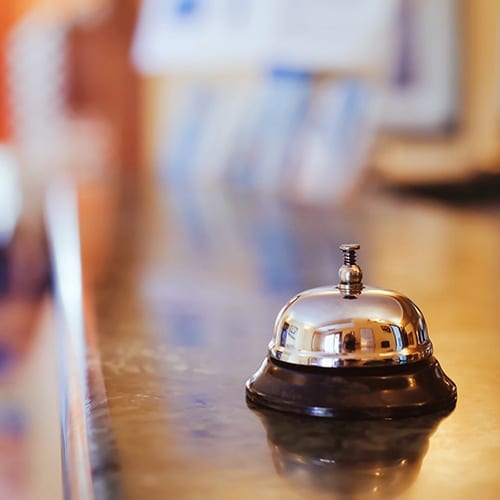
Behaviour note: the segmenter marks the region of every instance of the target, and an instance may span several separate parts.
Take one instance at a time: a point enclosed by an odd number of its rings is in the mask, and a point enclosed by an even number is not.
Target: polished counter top
[[[82,246],[100,248],[105,256],[84,258],[84,275],[92,274],[90,292],[95,309],[96,343],[107,399],[106,419],[94,411],[94,426],[102,425],[95,438],[114,441],[99,474],[117,474],[125,497],[154,499],[299,498],[497,498],[500,491],[500,342],[498,312],[500,305],[499,281],[500,215],[499,205],[453,206],[438,201],[381,192],[362,194],[331,208],[308,207],[240,193],[174,191],[150,186],[134,191],[126,191],[113,206],[108,197],[89,192],[83,196],[84,217]],[[425,314],[435,353],[445,371],[458,385],[458,406],[448,417],[432,416],[393,422],[333,422],[258,411],[246,405],[244,383],[263,361],[277,312],[288,299],[301,290],[337,282],[338,244],[348,241],[360,242],[365,284],[395,289],[412,298]],[[107,212],[107,217],[86,216],[85,210],[92,214]],[[97,402],[100,413],[106,401]],[[98,274],[92,267],[99,260]]]

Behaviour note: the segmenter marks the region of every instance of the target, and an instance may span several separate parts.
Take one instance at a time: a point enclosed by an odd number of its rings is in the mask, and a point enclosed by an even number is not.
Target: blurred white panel
[[[363,71],[383,68],[389,52],[390,30],[393,25],[397,4],[395,0],[291,0],[144,0],[133,47],[133,59],[140,71],[152,74],[175,70],[225,69],[244,68],[252,65],[271,66],[286,66],[306,70],[358,70]]]
[[[382,120],[385,127],[401,131],[434,133],[453,125],[457,118],[459,101],[459,3],[455,0],[400,0],[400,13],[395,28],[399,33],[399,39],[395,40],[394,47],[392,77],[383,95],[383,113]]]

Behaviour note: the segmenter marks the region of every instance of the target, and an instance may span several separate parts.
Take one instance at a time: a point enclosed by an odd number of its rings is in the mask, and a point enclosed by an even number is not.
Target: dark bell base
[[[426,360],[401,366],[350,368],[332,368],[306,367],[282,362],[267,357],[260,369],[246,383],[247,398],[251,403],[282,411],[305,415],[343,419],[389,419],[410,417],[437,412],[450,411],[455,407],[457,399],[456,385],[444,373],[436,358],[432,357]]]

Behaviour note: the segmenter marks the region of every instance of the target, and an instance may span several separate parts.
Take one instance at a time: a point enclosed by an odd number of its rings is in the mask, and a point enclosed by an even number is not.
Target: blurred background
[[[27,0],[7,2],[2,8],[1,24],[0,123],[3,172],[14,162],[24,190],[62,173],[84,179],[102,176],[153,175],[180,188],[218,184],[239,189],[269,192],[308,203],[329,203],[349,193],[364,179],[401,185],[466,183],[480,175],[499,173],[499,54],[498,39],[499,7],[497,1],[364,0],[356,5],[340,0],[291,1],[157,0]]]
[[[152,325],[171,323],[197,346],[200,323],[218,331],[238,322],[239,313],[229,319],[227,305],[233,300],[233,309],[269,302],[262,319],[262,347],[277,306],[302,288],[324,284],[326,276],[336,276],[332,248],[350,238],[364,244],[366,268],[380,283],[398,288],[409,281],[432,312],[448,289],[416,281],[412,269],[432,269],[459,290],[478,278],[483,289],[495,288],[494,272],[477,277],[472,267],[496,260],[500,187],[500,9],[499,0],[3,0],[0,15],[0,400],[0,448],[15,450],[0,465],[0,498],[25,498],[43,490],[51,500],[61,495],[57,474],[31,473],[42,463],[48,437],[58,435],[58,384],[56,342],[43,298],[54,279],[48,254],[68,255],[67,237],[76,223],[83,266],[81,311],[97,315],[96,326],[107,325],[98,312],[110,297],[98,294],[97,276],[113,289],[126,266],[140,271],[134,296],[116,300],[141,302]],[[433,250],[417,249],[408,236],[399,260],[386,255],[386,244],[403,232],[432,242]],[[79,218],[54,216],[71,212],[55,185],[73,186]],[[449,297],[447,315],[433,319],[441,327],[460,309]],[[37,413],[34,394],[51,404],[42,416]],[[107,356],[114,357],[120,336],[110,334]],[[443,205],[405,203],[408,198],[439,200]],[[186,337],[173,333],[172,343],[185,347]],[[459,276],[452,264],[457,263],[471,274]],[[473,328],[476,317],[471,315],[462,321]],[[486,306],[475,296],[475,312]],[[49,199],[59,199],[46,216]],[[22,479],[28,476],[36,479],[27,487]],[[46,381],[34,389],[30,380]],[[124,308],[117,305],[116,323]],[[51,462],[57,470],[57,452]]]

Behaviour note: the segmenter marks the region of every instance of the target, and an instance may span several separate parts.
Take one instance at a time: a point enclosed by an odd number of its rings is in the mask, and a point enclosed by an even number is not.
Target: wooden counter
[[[116,225],[107,232],[111,244],[103,275],[93,283],[92,295],[96,305],[96,328],[110,415],[110,426],[100,432],[114,438],[116,453],[111,459],[127,498],[167,499],[264,499],[335,498],[342,493],[350,498],[496,498],[500,489],[500,324],[498,319],[500,268],[500,206],[451,206],[437,201],[379,193],[362,194],[341,206],[327,209],[307,208],[242,194],[169,192],[161,187],[148,187],[126,196],[117,205]],[[314,454],[299,438],[289,450],[265,420],[247,407],[243,383],[256,370],[265,355],[275,315],[286,300],[303,289],[335,282],[339,262],[338,243],[358,241],[366,284],[399,290],[413,299],[425,314],[437,358],[458,387],[458,405],[451,415],[421,433],[418,451],[413,454],[411,442],[402,445],[397,461],[355,460],[335,464],[335,449],[329,459]],[[374,443],[382,450],[391,428]],[[365,445],[376,430],[363,437]]]

